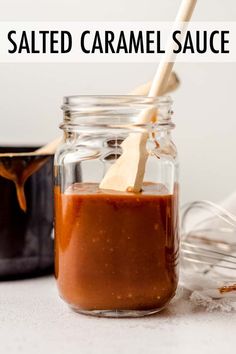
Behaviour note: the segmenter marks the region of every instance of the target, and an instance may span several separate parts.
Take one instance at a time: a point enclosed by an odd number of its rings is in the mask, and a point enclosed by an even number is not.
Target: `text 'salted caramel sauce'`
[[[177,272],[178,254],[178,236],[177,193],[171,195],[162,184],[145,183],[142,193],[128,193],[100,190],[97,184],[87,183],[88,184],[76,183],[71,186],[62,193],[59,187],[55,187],[56,229],[56,242],[55,246],[56,254],[55,269],[58,286],[62,298],[74,308],[80,310],[145,310],[161,308],[174,296],[177,285],[178,276]]]

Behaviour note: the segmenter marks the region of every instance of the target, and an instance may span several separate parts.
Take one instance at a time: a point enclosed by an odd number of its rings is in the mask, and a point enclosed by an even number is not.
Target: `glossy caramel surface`
[[[83,184],[77,183],[68,188],[65,192],[61,193],[59,187],[55,187],[56,228],[55,259],[55,272],[60,293],[63,299],[72,306],[78,309],[89,310],[133,310],[141,310],[161,308],[173,297],[177,284],[178,240],[177,194],[170,195],[163,185],[146,184],[142,192],[137,194],[100,190],[97,184]]]

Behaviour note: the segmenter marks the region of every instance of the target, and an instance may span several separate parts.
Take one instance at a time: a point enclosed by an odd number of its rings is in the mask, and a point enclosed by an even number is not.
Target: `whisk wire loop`
[[[236,216],[220,206],[210,201],[203,200],[201,201],[196,201],[183,206],[182,221],[181,227],[182,229],[182,249],[181,253],[183,264],[185,266],[189,263],[199,265],[199,271],[204,271],[201,265],[207,265],[213,268],[217,267],[236,271],[236,253],[234,255],[236,243]],[[191,211],[196,208],[201,210],[203,212],[210,212],[213,216],[203,218],[202,220],[197,222],[193,229],[186,231],[187,219]],[[216,221],[220,221],[227,225],[223,228],[220,223],[218,227],[216,227]],[[229,234],[234,237],[235,241],[231,242],[226,238]],[[223,234],[222,240],[213,237],[217,234]],[[228,252],[224,252],[226,248]]]

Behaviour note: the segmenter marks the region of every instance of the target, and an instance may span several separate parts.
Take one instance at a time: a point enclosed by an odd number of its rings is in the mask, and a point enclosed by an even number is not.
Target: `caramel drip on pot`
[[[29,177],[39,170],[48,160],[50,158],[47,156],[43,157],[39,157],[33,156],[29,157],[29,160],[26,160],[26,156],[15,156],[17,155],[12,156],[8,155],[10,156],[5,156],[0,158],[0,176],[7,179],[15,183],[17,197],[20,208],[26,213],[27,206],[24,188],[25,183]]]

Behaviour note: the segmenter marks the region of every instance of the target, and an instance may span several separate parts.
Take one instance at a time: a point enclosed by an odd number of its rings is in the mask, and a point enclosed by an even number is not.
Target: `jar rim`
[[[168,95],[158,96],[152,96],[152,97],[141,95],[133,95],[128,95],[72,95],[63,97],[63,104],[61,107],[63,111],[67,108],[76,106],[82,104],[91,104],[92,102],[102,104],[106,104],[110,103],[115,104],[128,104],[128,103],[144,105],[150,104],[154,105],[165,104],[172,104],[173,102],[172,98]]]
[[[133,95],[75,95],[73,96],[65,96],[63,99],[63,104],[61,107],[64,113],[64,120],[60,127],[60,128],[70,130],[76,129],[76,127],[80,127],[109,128],[127,129],[140,128],[151,128],[161,127],[170,129],[175,127],[171,120],[171,106],[173,102],[170,96],[165,96],[153,97]],[[160,112],[158,122],[153,122],[142,124],[136,123],[137,116],[146,109],[154,109]]]

